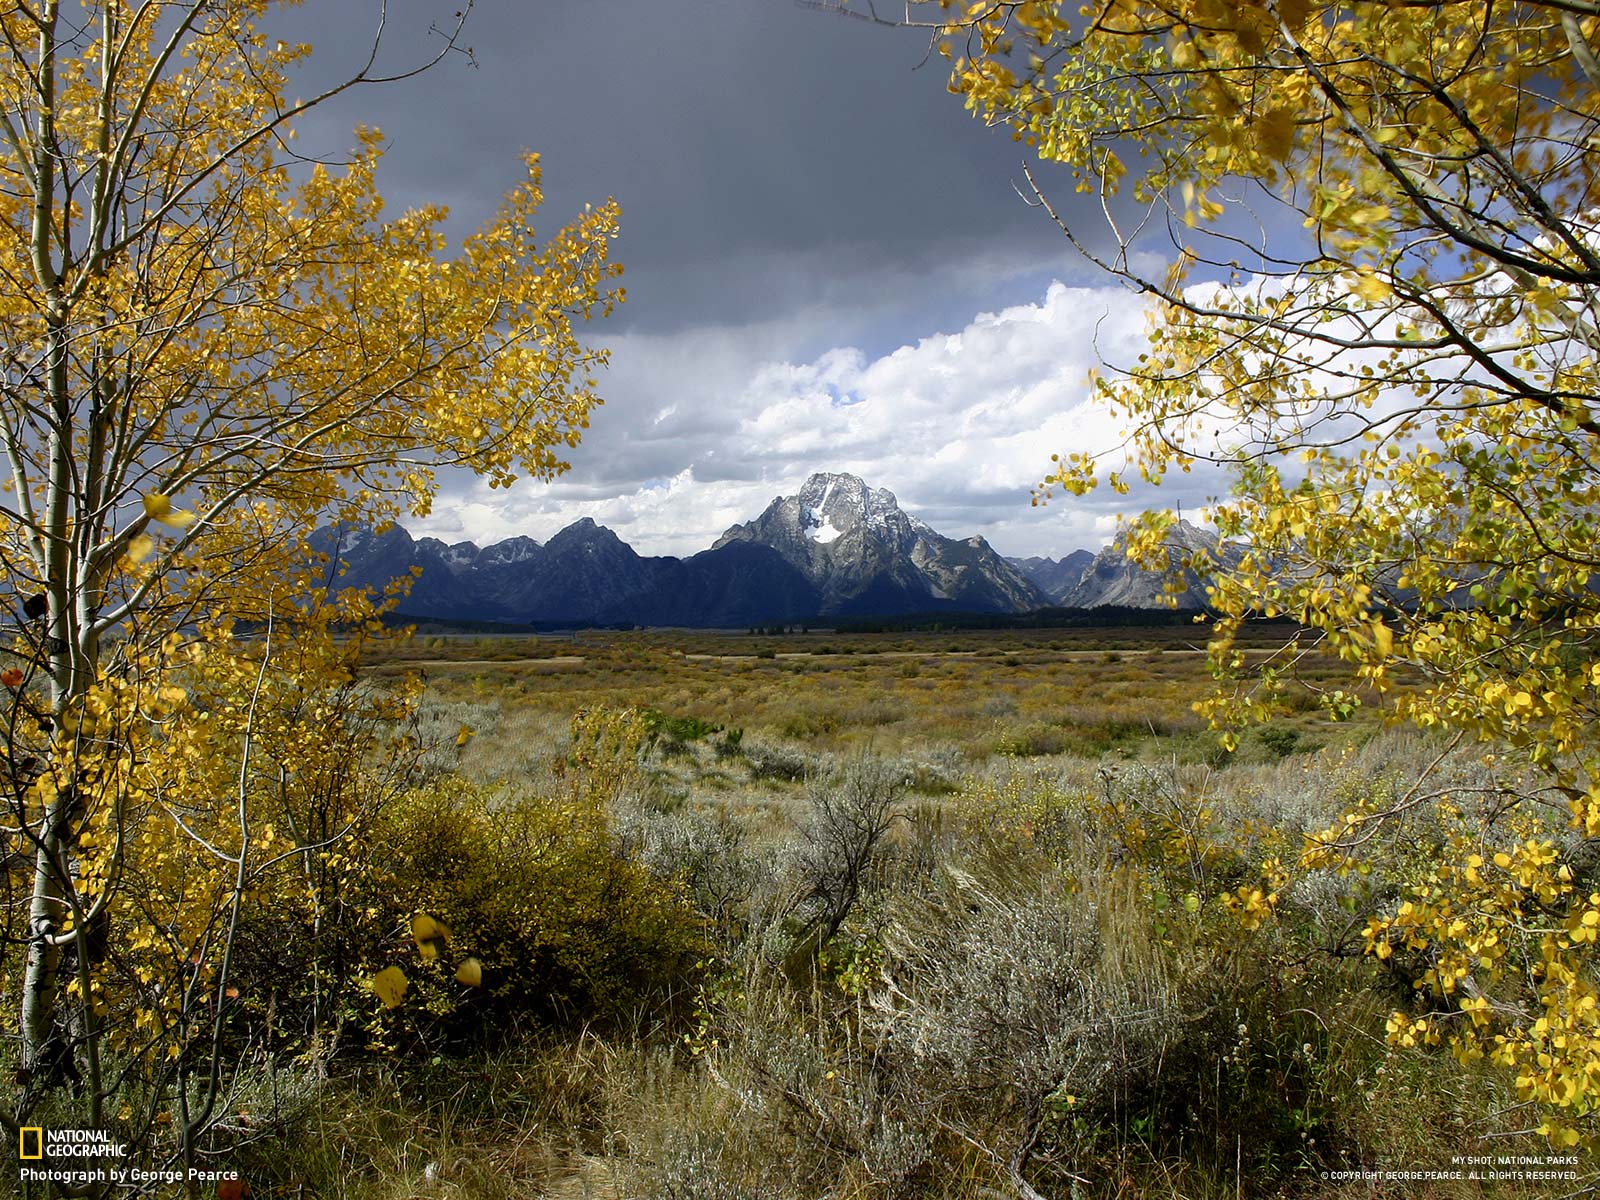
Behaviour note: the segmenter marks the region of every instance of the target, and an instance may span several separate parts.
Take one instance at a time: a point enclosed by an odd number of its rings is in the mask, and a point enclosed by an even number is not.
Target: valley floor
[[[1596,1185],[1595,1163],[1553,1150],[1496,1067],[1393,1037],[1392,1013],[1425,1014],[1435,1002],[1414,989],[1415,956],[1366,954],[1364,915],[1396,901],[1417,859],[1446,834],[1418,809],[1365,848],[1360,870],[1296,866],[1304,841],[1354,805],[1385,805],[1425,775],[1466,795],[1485,783],[1482,755],[1383,724],[1376,703],[1337,723],[1318,708],[1315,675],[1226,753],[1190,707],[1209,688],[1200,630],[858,635],[585,634],[566,639],[422,639],[367,664],[378,677],[421,668],[427,686],[414,728],[430,778],[462,777],[516,814],[519,797],[560,794],[587,760],[585,747],[630,747],[627,770],[605,776],[611,858],[664,883],[693,936],[675,961],[595,950],[584,969],[618,978],[565,985],[571,1004],[523,1005],[499,1028],[400,1011],[383,1056],[337,1059],[272,1142],[243,1152],[259,1196],[622,1197],[658,1200],[872,1197],[1444,1197],[1573,1195]],[[584,938],[553,896],[538,920],[554,961]],[[527,874],[499,883],[531,895],[552,882],[528,841]]]

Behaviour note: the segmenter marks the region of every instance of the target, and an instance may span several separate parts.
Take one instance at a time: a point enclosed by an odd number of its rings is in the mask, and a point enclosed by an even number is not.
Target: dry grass
[[[1229,935],[1214,905],[1187,912],[1182,893],[1211,897],[1251,870],[1264,849],[1323,826],[1357,790],[1405,785],[1438,753],[1432,740],[1384,729],[1370,715],[1337,726],[1299,702],[1226,756],[1189,710],[1209,683],[1195,630],[855,635],[610,634],[415,643],[373,670],[430,661],[417,734],[433,746],[433,766],[485,781],[549,781],[580,709],[627,704],[662,716],[646,769],[615,815],[620,850],[677,879],[713,929],[719,956],[688,1022],[668,1029],[643,1014],[632,1033],[515,1036],[494,1053],[341,1072],[259,1175],[257,1197],[318,1195],[351,1200],[534,1196],[644,1200],[835,1200],[871,1196],[965,1200],[1017,1194],[1016,1149],[1029,1184],[1048,1197],[1451,1197],[1546,1195],[1549,1188],[1407,1181],[1324,1182],[1323,1170],[1447,1168],[1450,1153],[1544,1153],[1541,1141],[1513,1136],[1519,1117],[1504,1080],[1488,1069],[1384,1044],[1383,1020],[1405,991],[1349,949],[1348,883],[1331,875],[1301,878],[1288,900],[1296,918],[1254,939]],[[861,871],[862,886],[821,957],[804,958],[816,910],[816,786],[834,769],[867,752],[910,788]],[[1199,864],[1193,883],[1137,857],[1095,805],[1112,791],[1153,820],[1193,821],[1227,850]],[[1471,759],[1446,764],[1470,783]]]
[[[955,748],[968,763],[982,763],[993,755],[1095,757],[1110,751],[1135,757],[1153,754],[1203,758],[1216,752],[1190,705],[1211,685],[1196,629],[1151,629],[1154,647],[1133,650],[1138,633],[1105,630],[1096,645],[1084,630],[861,635],[809,634],[786,638],[698,633],[589,633],[563,639],[456,640],[420,648],[427,655],[450,651],[451,661],[420,667],[429,682],[430,711],[447,713],[485,734],[461,758],[469,774],[503,775],[559,746],[569,716],[583,708],[628,703],[835,755],[864,747],[885,755],[920,754],[930,747]],[[1312,743],[1347,742],[1371,732],[1370,718],[1335,728],[1316,712],[1288,711],[1278,723]],[[406,645],[404,653],[373,664],[379,673],[403,670],[418,648]],[[1259,744],[1251,743],[1244,757],[1267,755]]]

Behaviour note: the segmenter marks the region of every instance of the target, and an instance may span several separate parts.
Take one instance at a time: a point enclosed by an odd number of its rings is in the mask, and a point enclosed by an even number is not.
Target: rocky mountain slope
[[[942,608],[995,612],[1024,611],[1048,603],[1048,597],[980,538],[948,539],[902,511],[890,491],[870,488],[859,478],[845,474],[816,474],[793,496],[776,498],[756,520],[730,528],[713,546],[714,550],[743,542],[771,547],[815,584],[821,592],[823,614],[874,614],[932,611]]]
[[[1181,566],[1184,556],[1201,550],[1215,556],[1219,548],[1218,536],[1181,519],[1167,534],[1169,572],[1149,571],[1126,558],[1126,536],[1120,535],[1093,559],[1074,586],[1059,600],[1066,607],[1092,608],[1107,604],[1139,608],[1165,607],[1173,600],[1164,590],[1169,581],[1180,581],[1183,589],[1176,594],[1176,607],[1198,609],[1206,607],[1205,582],[1192,570]],[[1219,549],[1224,565],[1236,564],[1242,551],[1224,542]]]
[[[1081,579],[1084,573],[1095,560],[1096,554],[1091,551],[1079,549],[1058,560],[1046,557],[1008,558],[1008,562],[1049,597],[1053,604],[1061,604]]]
[[[538,624],[674,625],[736,627],[834,616],[897,615],[948,611],[1021,613],[1056,601],[1062,569],[1090,555],[1081,551],[1037,573],[1057,581],[1057,588],[1044,587],[978,537],[949,539],[900,509],[893,494],[846,474],[816,474],[793,496],[777,497],[757,519],[731,527],[710,549],[687,558],[640,556],[612,531],[585,517],[543,543],[521,536],[486,547],[413,537],[397,525],[381,534],[351,529],[322,529],[314,537],[343,586],[380,587],[418,567],[420,576],[400,608],[404,614],[448,619]]]
[[[820,593],[772,549],[744,546],[724,552],[706,552],[688,559],[640,556],[610,530],[586,518],[563,529],[543,545],[524,537],[482,548],[469,541],[450,545],[431,538],[414,539],[398,525],[380,536],[355,530],[320,530],[312,541],[329,556],[340,586],[379,588],[418,567],[421,573],[398,611],[414,616],[524,624],[584,624],[735,626],[806,619],[820,612]]]

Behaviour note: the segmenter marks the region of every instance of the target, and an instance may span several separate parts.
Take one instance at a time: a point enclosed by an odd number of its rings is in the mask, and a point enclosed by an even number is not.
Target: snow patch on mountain
[[[843,534],[843,531],[833,527],[830,520],[825,517],[821,519],[821,524],[813,526],[807,529],[807,536],[814,542],[824,545],[830,544]]]
[[[892,491],[868,487],[859,477],[843,473],[812,474],[796,495],[776,497],[757,519],[728,529],[716,546],[748,541],[773,548],[818,588],[823,598],[823,612],[868,611],[888,604],[894,611],[916,611],[939,606],[962,606],[985,611],[1018,611],[1044,604],[1047,598],[979,538],[958,541],[946,538],[901,510]]]

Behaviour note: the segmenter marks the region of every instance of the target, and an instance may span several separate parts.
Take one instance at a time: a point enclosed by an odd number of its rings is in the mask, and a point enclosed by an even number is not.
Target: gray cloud
[[[1011,189],[1023,151],[970,117],[945,90],[941,59],[916,70],[927,41],[922,33],[873,28],[779,0],[586,0],[583,4],[482,0],[471,13],[465,37],[477,66],[456,55],[417,80],[353,93],[316,114],[301,147],[342,150],[356,121],[379,124],[392,142],[380,178],[392,202],[448,202],[465,231],[491,212],[496,198],[518,175],[517,155],[531,148],[545,159],[548,221],[552,226],[608,194],[621,200],[626,220],[618,248],[637,301],[623,312],[625,327],[670,329],[784,313],[798,305],[828,303],[960,260],[1057,261],[1065,271],[1065,243],[1042,214],[1022,204]],[[342,1],[280,15],[286,34],[309,37],[319,48],[304,80],[305,90],[357,67],[365,56],[377,5],[370,0]],[[392,0],[382,64],[394,69],[420,60],[441,43],[429,27],[449,24],[460,0]]]
[[[1191,511],[1226,488],[1220,472],[1199,468],[1161,489],[1140,489],[1127,498],[1105,490],[1043,507],[1030,506],[1031,490],[1048,468],[1051,449],[1090,449],[1115,454],[1120,438],[1117,423],[1090,390],[1087,373],[1101,354],[1132,354],[1142,341],[1146,311],[1116,288],[1082,289],[1056,284],[1035,301],[977,315],[951,332],[936,333],[875,356],[849,346],[833,347],[809,359],[784,356],[783,349],[807,342],[813,333],[805,318],[748,328],[720,327],[682,335],[636,334],[618,341],[607,410],[572,457],[572,474],[500,493],[473,481],[453,479],[427,528],[439,537],[490,541],[520,533],[543,539],[582,515],[612,526],[642,552],[686,554],[706,548],[730,524],[753,517],[775,495],[793,492],[813,470],[848,470],[895,492],[903,505],[948,535],[984,534],[1004,553],[1057,555],[1108,541],[1123,510],[1180,504]]]
[[[545,162],[547,230],[607,194],[621,200],[628,302],[609,323],[585,331],[615,350],[601,387],[607,401],[561,480],[501,492],[449,477],[426,529],[449,539],[548,534],[584,514],[603,520],[643,551],[691,553],[818,469],[853,469],[949,534],[983,533],[1007,553],[1059,553],[1105,540],[1129,499],[1103,494],[1039,510],[1027,502],[1052,450],[1115,442],[1115,430],[1086,399],[1085,377],[1102,353],[1134,357],[1144,320],[1135,300],[1073,257],[1056,227],[1012,191],[1024,150],[971,118],[945,90],[941,59],[915,70],[926,44],[923,34],[876,29],[778,0],[479,0],[466,34],[476,66],[455,54],[418,80],[343,97],[302,127],[301,149],[343,150],[357,121],[380,125],[392,143],[379,177],[392,208],[447,202],[456,234],[476,226],[519,175],[518,154],[537,149]],[[286,35],[319,45],[302,90],[361,63],[377,3],[343,0],[288,10],[274,19]],[[449,24],[461,0],[392,0],[382,66],[410,64],[441,43],[429,26]],[[1094,237],[1103,217],[1062,183],[1061,209]],[[1186,477],[1182,491],[1158,497],[1191,505],[1219,486]]]

